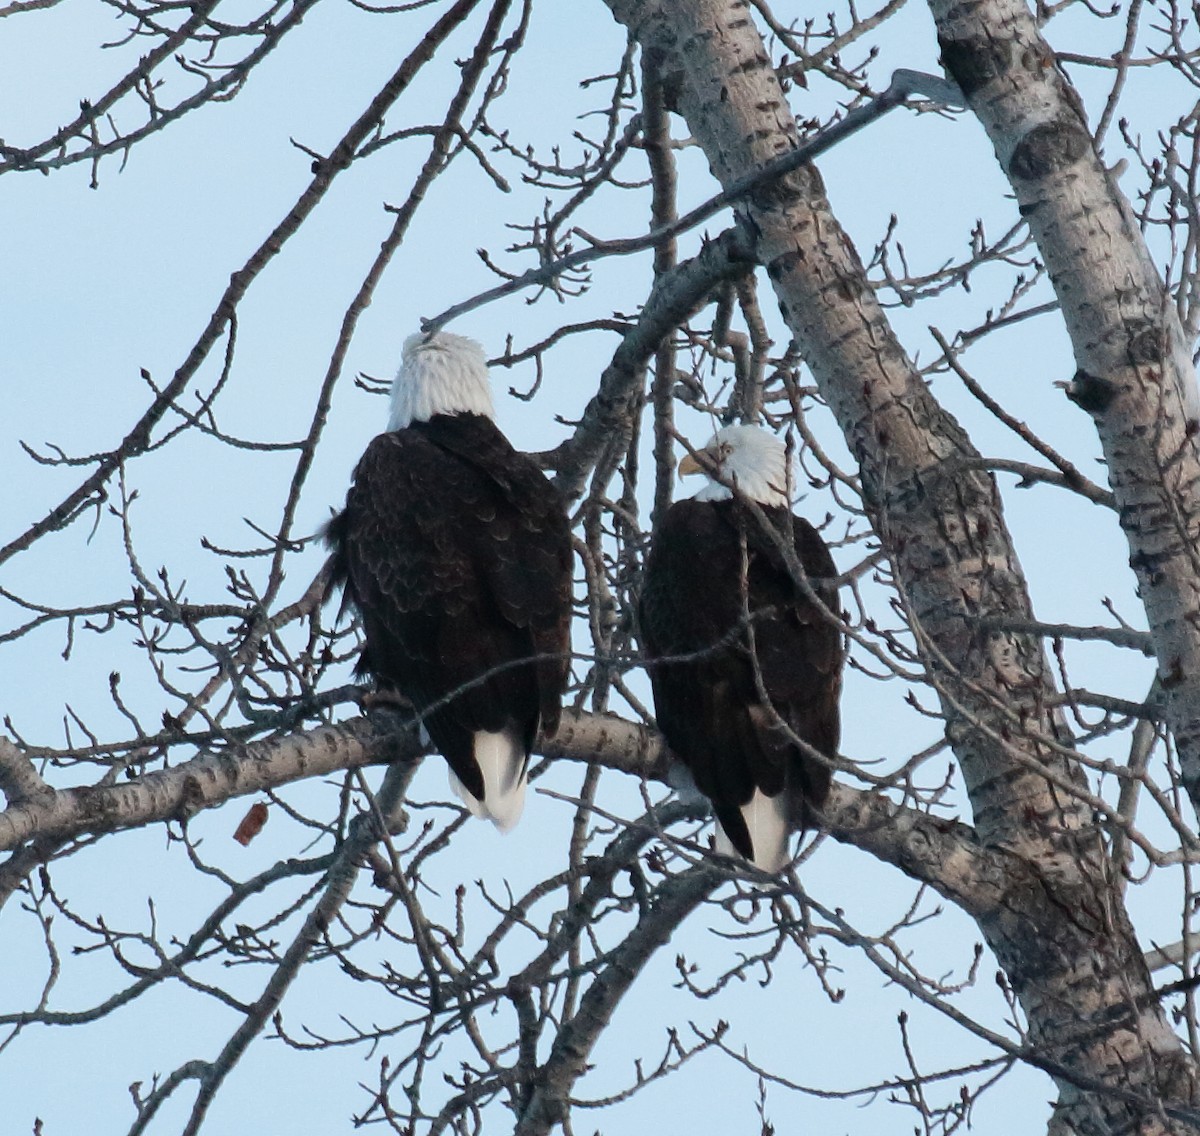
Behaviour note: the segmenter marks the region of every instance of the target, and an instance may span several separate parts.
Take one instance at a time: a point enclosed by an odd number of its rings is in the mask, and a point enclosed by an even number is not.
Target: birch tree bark
[[[963,431],[927,390],[891,332],[848,235],[838,226],[816,170],[809,166],[750,195],[739,208],[778,297],[779,307],[858,460],[875,529],[891,557],[967,783],[979,841],[1012,854],[1011,887],[1001,904],[979,916],[979,924],[1018,996],[1029,1021],[1029,1044],[1056,1074],[1060,1124],[1077,1132],[1175,1131],[1171,1107],[1191,1105],[1195,1072],[1160,1009],[1086,802],[1066,730],[1049,706],[1055,690],[1038,642],[1027,636],[979,631],[990,619],[1028,621],[1033,614],[994,484],[984,472],[964,473],[979,457]],[[609,0],[614,13],[677,79],[678,108],[722,184],[727,185],[798,145],[795,124],[747,4],[736,0],[677,0],[632,4]],[[1154,475],[1143,465],[1140,483],[1162,485],[1162,464],[1185,437],[1181,414],[1159,421],[1161,399],[1154,399],[1154,422],[1172,429]],[[1148,323],[1144,304],[1142,329],[1159,345],[1162,320]],[[1043,147],[1038,160],[1049,169],[1056,165],[1053,148]],[[1167,351],[1153,355],[1155,391]],[[1164,511],[1158,531],[1177,532]]]
[[[356,5],[352,18],[389,31],[354,56],[355,80],[377,79],[318,150],[296,136],[277,184],[265,141],[244,208],[282,214],[237,249],[195,317],[196,340],[153,345],[175,361],[129,421],[81,424],[39,341],[27,382],[90,440],[82,449],[11,445],[0,413],[0,463],[27,452],[50,487],[0,540],[0,948],[23,981],[0,984],[0,1083],[24,1086],[6,1062],[31,1060],[56,1106],[76,1035],[119,1021],[131,1051],[149,1017],[171,1040],[113,1088],[112,1131],[159,1133],[183,1106],[187,1133],[254,1126],[246,1102],[286,1106],[309,1086],[259,1077],[261,1049],[355,1065],[312,1086],[350,1085],[355,1125],[405,1133],[548,1132],[629,1126],[619,1108],[677,1073],[687,1093],[749,1077],[765,1133],[768,1090],[909,1107],[925,1133],[1007,1130],[1009,1097],[981,1120],[980,1097],[1012,1069],[1054,1082],[1053,1136],[1197,1131],[1199,841],[1178,800],[1200,794],[1200,639],[1196,617],[1199,413],[1184,328],[1200,325],[1200,216],[1181,188],[1200,192],[1199,111],[1176,122],[1173,146],[1194,145],[1188,177],[1147,155],[1136,213],[1098,157],[1077,95],[1039,30],[1061,6],[930,0],[945,65],[971,106],[953,129],[987,132],[1028,227],[989,242],[980,221],[959,264],[911,272],[890,226],[871,256],[811,159],[837,145],[861,151],[873,193],[892,206],[892,172],[871,159],[883,112],[949,84],[900,70],[882,97],[873,54],[904,0],[787,19],[763,0],[573,0],[568,45],[560,3],[456,0],[442,4]],[[369,433],[338,459],[327,425],[354,418],[411,329],[394,327],[395,310],[487,341],[498,400],[575,510],[579,572],[571,705],[555,738],[541,738],[527,822],[503,844],[432,790],[414,723],[349,681],[358,632],[328,606],[318,533]],[[654,518],[675,498],[679,448],[734,417],[786,430],[844,576],[851,683],[842,718],[884,722],[847,745],[819,831],[804,836],[791,870],[769,878],[711,853],[705,803],[689,793],[652,720],[633,614]],[[296,85],[282,57],[329,9],[306,0],[224,9],[128,0],[118,15],[133,48],[124,77],[73,97],[46,137],[21,138],[0,105],[0,171],[69,179],[75,167],[98,217],[110,169],[187,116],[192,122],[274,72],[281,103],[326,81],[313,69]],[[1151,630],[1054,622],[1017,556],[1015,495],[989,469],[1076,493],[1090,514],[1119,516]],[[1095,421],[1112,487],[1094,486],[1040,438],[973,381],[960,361],[974,337],[1055,310],[1067,324],[1078,368],[1068,393]],[[938,362],[919,367],[885,309],[974,283],[997,263],[1013,290],[995,311],[979,300]],[[1130,69],[1164,65],[1200,79],[1188,13],[1164,0],[1159,49],[1141,58],[1142,0],[1128,0],[1123,50],[1075,59],[1116,74],[1105,123]],[[189,441],[253,463],[266,488],[242,485],[220,512],[250,518],[249,547],[215,537],[190,508],[212,504],[208,480],[169,464]],[[263,337],[279,349],[318,302],[337,330],[285,377],[303,420],[294,439],[230,428],[280,404],[281,373],[261,366]],[[1072,681],[1064,638],[1157,657],[1157,679],[1096,693]],[[1055,468],[987,455],[974,419],[949,413],[940,381],[962,381],[996,419]],[[1152,196],[1171,183],[1170,237],[1195,278],[1171,296],[1144,240]],[[807,1060],[836,1049],[850,1068],[813,1080],[744,1006],[760,986]],[[860,1070],[853,1011],[885,1045],[894,1022],[903,1054],[881,1079]],[[1145,898],[1167,875],[1178,944],[1154,939]],[[464,296],[475,223],[486,215],[485,290]],[[150,560],[163,517],[204,556]],[[905,1020],[913,1006],[955,1041],[914,1047]],[[357,245],[368,252],[346,295],[322,292]],[[689,211],[680,202],[709,192],[691,157],[699,149],[724,193]],[[932,951],[908,937],[938,917],[958,930]],[[374,172],[380,210],[338,210]],[[50,683],[29,675],[31,644],[63,661]],[[291,208],[248,198],[300,174]],[[586,113],[565,110],[561,75],[576,66]],[[1057,304],[1019,304],[1043,280],[1032,242],[1056,289]],[[1062,564],[1084,591],[1093,565],[1073,548]],[[203,226],[187,215],[176,229],[183,263]],[[974,170],[930,170],[929,199]],[[574,27],[592,10],[604,17],[602,49]],[[901,685],[910,697],[896,726],[878,709]],[[276,324],[266,293],[301,281]],[[521,75],[540,28],[554,55]],[[200,179],[227,157],[217,149],[181,172]],[[620,301],[589,291],[620,265]],[[86,381],[117,386],[127,354]],[[322,256],[315,278],[302,276],[309,235]],[[340,106],[342,75],[331,61],[328,102]],[[49,6],[1,5],[0,22]],[[53,1064],[28,1041],[57,1038]]]
[[[1200,530],[1200,407],[1195,374],[1176,306],[1166,290],[1126,199],[1096,152],[1080,102],[1024,4],[995,0],[961,5],[931,0],[946,69],[956,80],[988,134],[1048,269],[1079,366],[1067,393],[1095,422],[1152,634],[1171,729],[1180,754],[1184,783],[1195,807],[1200,805],[1200,564],[1196,550]]]

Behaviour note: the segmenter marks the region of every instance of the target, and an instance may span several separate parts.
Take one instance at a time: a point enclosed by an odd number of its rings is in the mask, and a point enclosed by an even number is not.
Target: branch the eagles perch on
[[[8,983],[0,1012],[0,1079],[16,1129],[48,1133],[90,1126],[132,1133],[242,1131],[269,1098],[274,1126],[429,1134],[638,1128],[702,1099],[707,1126],[877,1131],[901,1120],[919,1132],[1174,1136],[1198,1130],[1196,986],[1200,777],[1200,407],[1193,368],[1200,290],[1197,28],[1175,0],[1111,6],[882,1],[796,17],[765,0],[593,0],[564,8],[531,0],[178,7],[141,0],[90,13],[50,2],[0,6],[10,55],[0,71],[0,173],[19,288],[9,298],[4,350],[14,377],[0,422],[0,459],[11,463],[0,559],[0,901]],[[86,1070],[86,1093],[65,1093],[46,1070]]]

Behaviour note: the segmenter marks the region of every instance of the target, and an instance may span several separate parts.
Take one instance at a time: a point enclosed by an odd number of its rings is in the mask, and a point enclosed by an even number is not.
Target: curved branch
[[[367,849],[380,838],[375,811],[361,813],[352,821],[351,830],[328,874],[324,892],[308,914],[302,927],[272,973],[262,993],[213,1062],[193,1060],[140,1105],[138,1118],[130,1130],[130,1136],[140,1136],[172,1090],[186,1079],[197,1079],[201,1085],[182,1136],[195,1136],[224,1080],[253,1040],[273,1016],[313,947],[321,940],[349,896]],[[415,768],[411,766],[392,766],[378,795],[379,812],[389,825],[405,794]]]
[[[44,792],[0,812],[0,851],[19,850],[30,840],[65,840],[184,818],[237,797],[264,792],[301,780],[376,764],[415,767],[425,751],[418,743],[412,720],[387,710],[337,724],[248,745],[239,751],[202,754],[187,762],[124,783]],[[997,881],[1005,863],[980,845],[969,826],[896,803],[883,795],[836,784],[825,810],[826,825],[833,836],[898,867],[972,912],[987,910],[996,900]],[[545,758],[593,763],[613,771],[668,786],[672,760],[659,734],[644,725],[609,714],[566,710],[556,736],[539,739],[536,751]]]
[[[362,718],[249,745],[239,750],[207,753],[168,769],[151,772],[130,782],[62,789],[40,794],[0,812],[0,851],[14,850],[28,840],[73,838],[116,831],[174,819],[181,820],[233,798],[338,771],[384,762],[415,763],[422,752],[409,722],[399,731],[381,728],[380,721]]]
[[[543,457],[543,464],[558,471],[554,482],[569,499],[577,498],[585,488],[590,471],[629,412],[631,401],[641,387],[645,368],[662,341],[707,303],[709,295],[719,283],[745,274],[753,265],[752,242],[741,226],[734,226],[714,240],[706,242],[700,253],[658,276],[634,327],[626,334],[600,377],[598,392],[591,398],[572,437]]]
[[[728,877],[716,866],[702,864],[666,881],[656,889],[636,927],[612,953],[581,999],[577,1013],[560,1027],[550,1054],[535,1076],[536,1086],[515,1130],[517,1136],[542,1136],[564,1119],[566,1102],[574,1084],[587,1069],[588,1057],[619,1003],[656,950],[663,946],[679,923]]]

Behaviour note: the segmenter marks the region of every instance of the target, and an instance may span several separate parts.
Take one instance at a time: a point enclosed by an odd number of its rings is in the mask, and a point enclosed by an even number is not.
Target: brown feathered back
[[[471,795],[483,802],[485,785],[471,744],[475,732],[516,730],[523,741],[527,759],[539,727],[551,734],[557,729],[567,677],[572,590],[572,551],[568,516],[557,492],[532,459],[514,449],[490,419],[476,414],[439,415],[375,438],[358,464],[345,508],[328,526],[335,578],[362,619],[366,642],[358,669],[410,699],[421,714],[432,740]]]
[[[743,504],[731,500],[679,500],[666,512],[647,558],[640,604],[640,625],[655,698],[657,721],[671,749],[690,770],[698,788],[712,801],[719,822],[736,850],[749,859],[756,859],[751,837],[741,811],[758,789],[769,798],[787,792],[790,812],[800,823],[827,800],[830,768],[807,755],[774,724],[776,715],[820,754],[835,756],[840,736],[839,700],[843,651],[838,625],[810,601],[788,573],[782,555]],[[764,508],[763,512],[780,534],[791,528],[793,548],[814,592],[829,611],[837,613],[836,568],[824,542],[812,525],[780,508]],[[769,705],[764,702],[756,679],[744,613],[751,615],[756,660]]]

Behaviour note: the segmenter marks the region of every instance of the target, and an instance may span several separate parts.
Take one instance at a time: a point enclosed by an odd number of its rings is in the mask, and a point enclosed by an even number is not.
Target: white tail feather
[[[511,830],[519,820],[524,806],[526,782],[526,756],[521,739],[515,729],[499,732],[477,731],[474,736],[474,754],[483,776],[485,798],[481,802],[468,791],[452,770],[449,774],[451,788],[475,817],[490,819],[502,833]]]
[[[687,803],[695,803],[708,800],[697,786],[690,770],[679,760],[675,758],[667,769],[667,783],[674,790],[680,801]]]
[[[786,791],[771,798],[757,789],[750,801],[740,809],[749,832],[754,852],[753,862],[762,872],[777,873],[790,862],[787,799]],[[737,852],[718,820],[716,827],[715,849],[724,855],[737,856]]]

